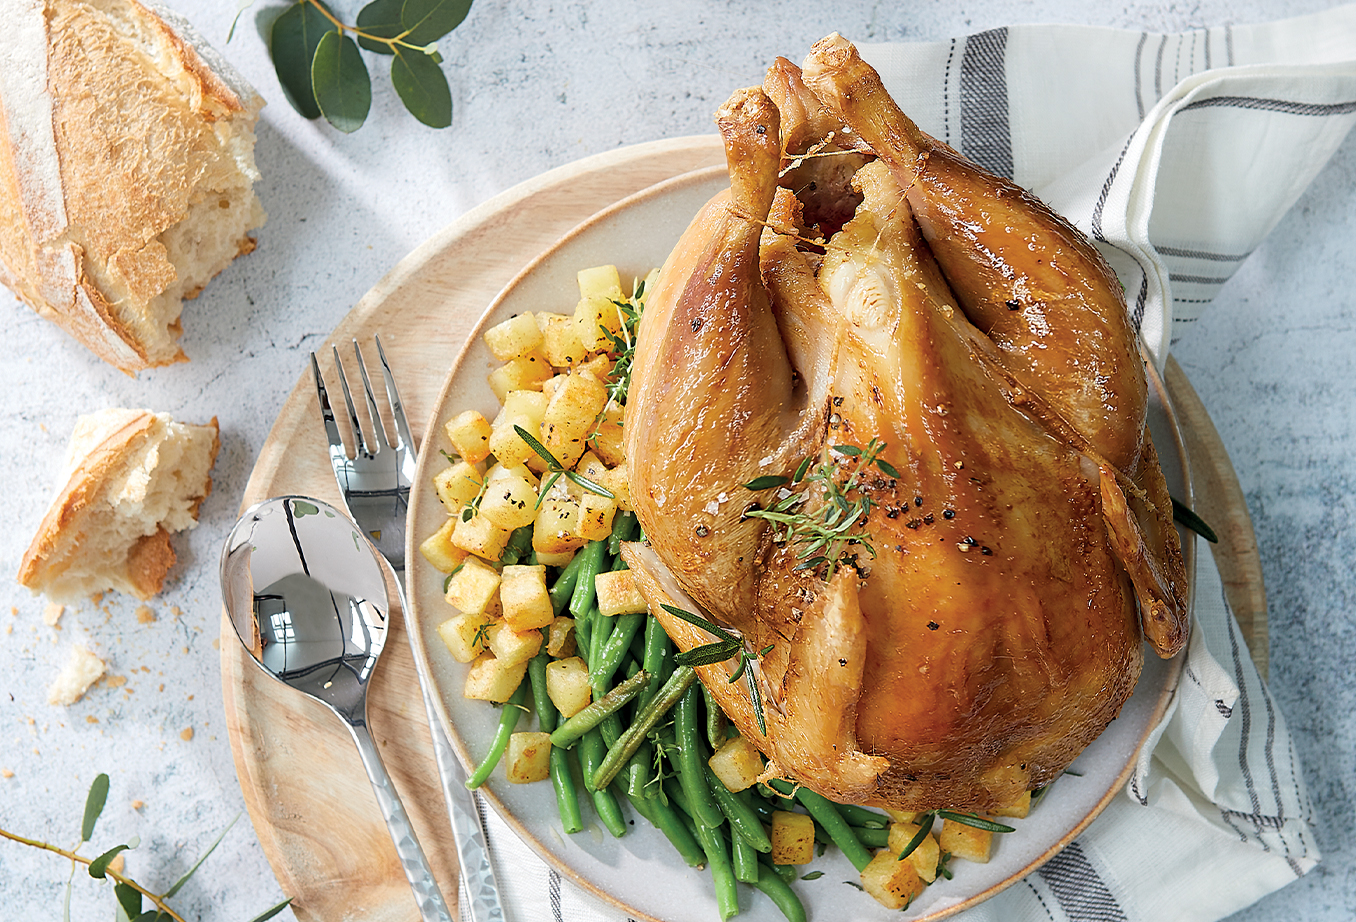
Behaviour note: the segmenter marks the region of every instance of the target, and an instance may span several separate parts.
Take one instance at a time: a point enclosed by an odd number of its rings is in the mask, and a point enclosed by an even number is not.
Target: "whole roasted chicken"
[[[1145,370],[1117,279],[1083,234],[1014,184],[988,174],[912,124],[850,44],[835,34],[816,44],[801,69],[779,58],[762,87],[738,91],[718,112],[732,186],[704,207],[674,249],[647,304],[636,352],[625,427],[632,498],[647,539],[624,551],[655,614],[682,650],[712,642],[712,635],[674,609],[711,621],[741,638],[745,655],[699,668],[702,679],[737,726],[769,759],[768,770],[837,800],[911,809],[993,809],[1053,780],[1115,717],[1139,678],[1143,638],[1164,658],[1176,654],[1187,638],[1185,575],[1166,485],[1147,431]]]

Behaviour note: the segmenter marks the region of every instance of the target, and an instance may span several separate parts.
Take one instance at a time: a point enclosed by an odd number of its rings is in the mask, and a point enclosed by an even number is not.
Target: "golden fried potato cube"
[[[482,414],[474,410],[468,410],[460,413],[445,422],[444,431],[455,450],[462,460],[470,464],[474,464],[485,459],[489,453],[488,441],[491,431],[491,425]]]
[[[534,478],[530,479],[507,471],[486,480],[485,488],[479,505],[479,514],[497,526],[510,532],[517,528],[532,524],[536,517],[538,496]]]
[[[526,312],[514,316],[486,330],[483,336],[483,341],[497,360],[506,361],[520,357],[538,348],[542,342],[542,333],[532,313]]]
[[[449,517],[437,531],[427,537],[420,545],[420,552],[428,562],[441,572],[450,573],[467,558],[467,552],[451,543],[451,537],[456,524],[456,517]]]
[[[623,297],[619,272],[615,265],[601,265],[580,270],[577,274],[577,281],[581,297],[599,297],[620,299]]]
[[[633,572],[629,569],[599,573],[595,580],[598,610],[601,614],[609,617],[624,614],[642,613],[647,611],[647,604],[636,583]]]
[[[891,910],[899,910],[907,907],[924,889],[926,885],[910,861],[898,861],[897,854],[882,848],[860,874],[862,887],[879,903]]]
[[[501,528],[480,515],[473,515],[469,520],[456,515],[452,539],[454,545],[487,561],[498,561],[502,555],[510,534],[508,530]]]
[[[986,863],[990,860],[993,832],[981,829],[951,820],[946,820],[938,838],[941,850],[950,853],[954,857],[960,858],[979,863]]]
[[[575,632],[575,620],[567,616],[556,616],[546,628],[546,647],[548,655],[557,659],[573,656],[577,648],[577,638]]]
[[[475,659],[471,664],[467,673],[462,693],[466,698],[501,703],[507,701],[522,682],[529,664],[525,661],[514,664],[505,664],[489,653],[485,653]]]
[[[580,506],[572,500],[549,497],[542,500],[538,508],[533,533],[533,548],[539,555],[572,552],[587,542],[576,533]]]
[[[499,571],[478,557],[468,556],[457,571],[448,580],[444,599],[459,611],[465,613],[484,613],[497,595],[501,580]]]
[[[531,659],[541,648],[543,637],[541,630],[516,631],[505,621],[495,621],[486,629],[486,642],[490,652],[506,664],[510,664]]]
[[[580,536],[589,540],[604,540],[610,536],[613,522],[617,509],[615,502],[610,498],[591,492],[584,492],[579,501],[579,519],[576,531]]]
[[[564,718],[571,717],[592,702],[592,691],[587,667],[579,656],[571,656],[565,658],[553,660],[546,665],[546,680],[548,696]]]
[[[550,734],[540,731],[518,731],[510,735],[506,752],[506,773],[508,782],[516,784],[524,784],[544,780],[549,777],[550,752],[551,748]]]
[[[577,551],[573,548],[565,551],[552,553],[542,552],[537,552],[536,555],[538,562],[547,566],[558,568],[566,567]]]
[[[509,464],[524,464],[535,456],[535,451],[521,436],[517,430],[521,429],[540,441],[540,425],[533,423],[532,419],[523,414],[510,414],[505,409],[494,420],[488,443],[491,454],[501,462]]]
[[[909,855],[906,860],[912,863],[920,877],[926,882],[931,883],[935,879],[940,858],[940,846],[934,834],[929,833]],[[889,827],[887,848],[898,857],[919,832],[920,826],[916,823],[905,823],[895,822]]]
[[[608,402],[590,440],[593,450],[601,461],[609,467],[613,467],[625,461],[623,438],[624,407],[614,402]]]
[[[576,372],[589,374],[605,386],[612,372],[614,365],[614,359],[606,352],[600,352],[579,363],[575,368]],[[609,343],[607,348],[611,348],[613,344]]]
[[[524,355],[509,361],[493,370],[488,377],[488,383],[497,400],[502,404],[508,393],[514,390],[540,390],[542,383],[550,378],[554,373],[549,362],[537,349]]]
[[[553,621],[554,613],[545,580],[545,566],[540,564],[535,565],[517,564],[504,567],[501,574],[500,599],[503,620],[515,631],[525,631],[545,627]]]
[[[539,425],[548,403],[549,399],[548,395],[539,390],[521,389],[507,392],[502,403],[503,411],[516,415],[522,415],[528,417],[535,425]]]
[[[495,622],[494,616],[488,613],[466,613],[462,612],[447,619],[437,627],[438,634],[454,659],[461,663],[469,663],[487,651],[488,627]]]
[[[1029,813],[1032,801],[1032,791],[1025,791],[1011,802],[993,811],[993,815],[1002,817],[1025,818]]]
[[[555,368],[569,368],[580,362],[584,361],[588,354],[574,331],[573,316],[554,313],[539,312],[535,317],[543,338],[540,350]]]
[[[751,786],[756,782],[764,767],[761,752],[750,742],[741,736],[734,736],[727,739],[713,754],[708,760],[708,765],[724,785],[732,792],[738,792]]]
[[[436,474],[433,481],[435,490],[440,500],[450,515],[457,516],[466,504],[470,502],[479,494],[483,478],[481,471],[476,465],[462,460],[453,463]]]
[[[608,332],[616,334],[621,330],[624,319],[619,306],[612,298],[600,296],[587,296],[581,298],[576,305],[573,318],[573,329],[582,346],[591,353],[607,350],[614,345]]]
[[[775,810],[772,815],[769,834],[772,846],[770,856],[773,863],[781,865],[794,865],[810,863],[814,856],[814,822],[808,815],[794,812]]]
[[[606,475],[600,484],[611,492],[618,509],[625,511],[634,511],[634,507],[631,501],[628,465],[624,461],[608,470]]]
[[[922,813],[919,811],[908,811],[890,807],[884,807],[883,810],[890,818],[893,822],[906,823],[917,823]]]
[[[592,451],[586,450],[576,463],[574,469],[575,473],[601,486],[608,475],[608,468]],[[566,493],[571,497],[578,500],[591,491],[572,480],[567,479],[563,483]]]
[[[572,374],[556,385],[541,422],[542,444],[565,468],[572,468],[588,448],[585,441],[592,432],[596,421],[608,401],[607,389],[590,375]]]

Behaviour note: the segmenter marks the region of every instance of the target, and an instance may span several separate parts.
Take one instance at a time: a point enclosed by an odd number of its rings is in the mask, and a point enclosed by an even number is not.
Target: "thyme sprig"
[[[637,282],[632,296],[625,300],[613,300],[622,321],[620,330],[615,332],[604,326],[600,328],[613,344],[610,350],[615,356],[612,372],[606,385],[610,403],[624,405],[628,395],[639,324],[643,313],[646,290],[645,278]]]
[[[585,490],[610,499],[615,499],[615,495],[608,489],[575,471],[566,469],[550,450],[521,426],[515,425],[514,429],[517,434],[547,465],[550,476],[539,493],[538,506],[562,475]]]
[[[755,670],[748,669],[749,665],[767,655],[773,648],[771,644],[754,654],[747,650],[741,639],[728,630],[701,616],[667,604],[661,604],[667,612],[712,634],[717,640],[677,654],[675,663],[694,667],[711,665],[739,657],[738,667],[728,680],[731,685],[742,677],[746,679],[746,683],[760,732],[766,735],[765,713]]]
[[[866,520],[875,504],[869,495],[862,491],[866,476],[872,466],[889,478],[899,479],[899,472],[881,456],[887,444],[875,437],[863,448],[853,445],[829,446],[830,457],[814,465],[812,456],[804,459],[790,478],[777,475],[759,477],[745,484],[745,488],[755,492],[787,485],[805,485],[798,491],[789,491],[768,508],[751,510],[745,515],[767,520],[778,527],[773,539],[794,544],[799,562],[795,570],[817,569],[825,581],[829,581],[852,547],[860,547],[874,558],[876,554],[869,533],[858,529]],[[846,477],[839,479],[840,464],[832,458],[832,453],[855,460]]]

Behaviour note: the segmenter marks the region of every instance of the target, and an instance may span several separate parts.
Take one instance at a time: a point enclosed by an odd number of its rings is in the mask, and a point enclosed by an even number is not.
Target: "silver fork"
[[[405,587],[405,546],[406,518],[417,453],[396,383],[379,338],[374,337],[387,399],[391,409],[395,441],[388,440],[364,359],[357,341],[352,341],[372,431],[370,439],[364,435],[338,348],[333,346],[333,355],[354,444],[354,457],[348,457],[314,352],[310,358],[333,470],[348,511],[395,571],[402,612],[408,611]],[[489,860],[484,828],[475,794],[465,787],[466,775],[451,748],[434,711],[424,674],[419,670],[424,701],[464,883],[471,922],[503,922],[504,916],[493,869]]]

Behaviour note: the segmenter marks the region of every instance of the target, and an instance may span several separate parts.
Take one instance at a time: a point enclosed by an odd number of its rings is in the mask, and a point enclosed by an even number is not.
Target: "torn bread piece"
[[[114,408],[79,418],[72,434],[63,485],[22,560],[17,581],[54,601],[75,602],[110,588],[145,600],[158,593],[175,558],[169,534],[196,526],[198,508],[211,489],[210,472],[220,445],[216,418],[206,425],[188,425],[148,410]]]
[[[48,703],[55,706],[71,706],[81,699],[90,686],[105,674],[106,664],[100,657],[85,647],[77,646],[72,648],[66,663],[48,689]]]
[[[187,360],[178,342],[183,298],[192,298],[237,256],[252,251],[256,241],[248,233],[263,224],[266,216],[252,186],[259,177],[253,153],[261,97],[181,17],[152,3],[135,0],[17,0],[6,5],[6,24],[0,34],[0,152],[0,282],[109,363],[128,373]]]

